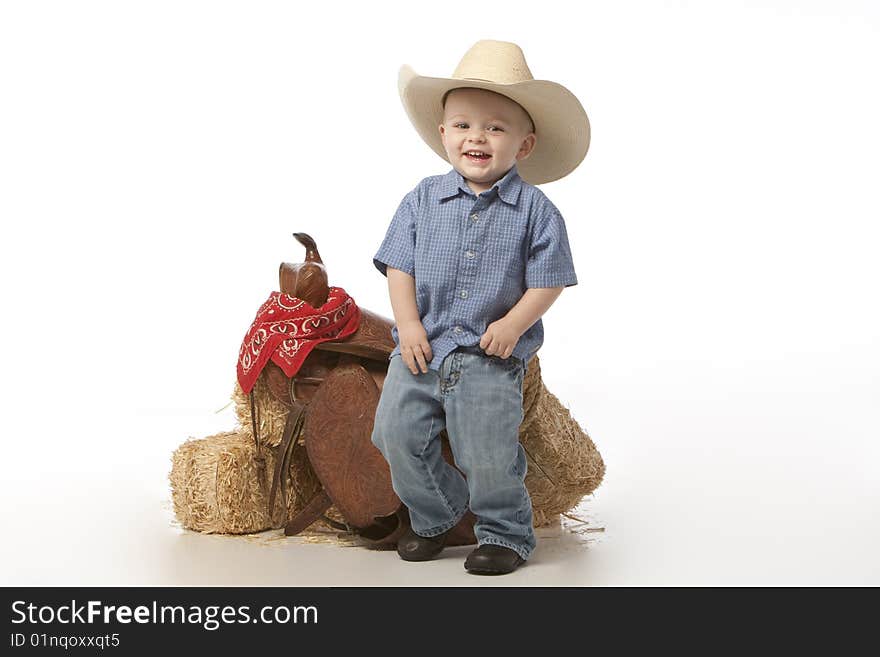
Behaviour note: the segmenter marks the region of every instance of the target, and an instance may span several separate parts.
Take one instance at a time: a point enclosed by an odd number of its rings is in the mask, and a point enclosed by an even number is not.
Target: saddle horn
[[[314,239],[306,233],[292,233],[298,242],[306,248],[306,254],[304,262],[294,264],[282,262],[279,269],[279,283],[281,292],[306,301],[315,308],[319,308],[326,303],[329,293],[329,288],[327,272],[319,253]]]

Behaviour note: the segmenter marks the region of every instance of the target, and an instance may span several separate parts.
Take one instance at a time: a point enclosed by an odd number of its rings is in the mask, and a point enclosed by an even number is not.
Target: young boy
[[[470,507],[477,519],[473,529],[479,545],[464,562],[469,573],[508,574],[528,559],[535,547],[531,501],[524,482],[527,469],[525,453],[518,440],[522,415],[522,385],[528,362],[544,341],[541,317],[565,287],[577,284],[564,221],[558,210],[535,185],[565,176],[583,160],[589,144],[589,121],[579,101],[560,84],[533,79],[519,46],[506,42],[480,41],[469,50],[450,79],[419,77],[408,66],[401,69],[399,87],[404,107],[421,137],[453,167],[446,175],[426,177],[403,200],[374,259],[375,266],[386,275],[396,324],[392,331],[395,344],[374,422],[372,441],[389,463],[394,490],[410,511],[411,529],[396,546],[401,559],[424,562],[442,551],[448,533]],[[458,472],[441,457],[439,434],[446,427]]]

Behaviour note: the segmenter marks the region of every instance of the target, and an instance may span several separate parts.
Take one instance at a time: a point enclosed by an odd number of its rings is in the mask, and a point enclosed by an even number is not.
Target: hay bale
[[[605,474],[605,464],[593,441],[554,394],[547,389],[541,377],[541,363],[535,355],[529,362],[529,370],[523,383],[523,421],[520,427],[520,441],[528,454],[529,468],[526,474],[526,486],[532,499],[533,523],[535,527],[558,523],[560,514],[575,508],[581,500],[599,487]]]
[[[555,396],[547,390],[542,380],[539,359],[536,355],[529,361],[528,370],[523,383],[523,403],[524,417],[520,429],[520,440],[528,454],[529,465],[525,483],[532,499],[534,527],[540,527],[558,523],[560,514],[575,508],[583,497],[592,493],[601,483],[605,470],[604,463],[592,440]],[[260,422],[259,430],[261,442],[271,446],[279,445],[288,410],[270,394],[263,373],[255,385],[255,404]],[[238,431],[252,441],[250,401],[236,382],[232,397],[240,426]],[[341,522],[342,517],[333,506],[331,518]]]
[[[259,421],[258,431],[261,445],[274,447],[280,444],[289,409],[270,394],[265,370],[259,375],[254,388],[254,397],[257,414]],[[250,400],[249,395],[245,394],[236,380],[231,398],[234,403],[236,415],[240,424],[238,431],[247,435],[253,443],[253,432],[251,418]]]
[[[255,458],[255,448],[251,437],[239,431],[230,431],[199,439],[186,440],[172,455],[172,467],[169,477],[175,514],[182,527],[205,533],[243,534],[283,527],[289,519],[298,513],[321,487],[302,448],[298,449],[291,462],[284,496],[277,495],[271,518],[267,509],[274,468],[274,458],[270,450],[262,450],[265,459],[265,467],[261,469]]]
[[[605,466],[601,456],[592,440],[555,396],[542,383],[537,355],[530,363],[528,377],[535,377],[529,382],[531,406],[523,409],[530,422],[521,424],[520,441],[528,455],[528,470],[525,481],[532,502],[535,527],[559,522],[559,515],[575,508],[582,498],[592,493],[601,483],[605,473]]]

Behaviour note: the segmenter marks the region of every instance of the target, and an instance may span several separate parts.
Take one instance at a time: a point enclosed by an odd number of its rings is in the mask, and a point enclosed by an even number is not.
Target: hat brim
[[[405,65],[400,68],[398,79],[399,94],[408,117],[423,140],[444,160],[449,161],[439,133],[439,127],[443,119],[442,97],[448,90],[464,87],[479,88],[499,93],[517,102],[529,113],[535,124],[536,145],[528,157],[517,162],[518,173],[528,183],[537,185],[560,179],[575,169],[583,160],[588,150],[590,141],[590,124],[585,110],[574,94],[560,84],[544,80],[532,80],[509,84],[503,84],[475,79],[437,78],[418,75],[411,67]]]

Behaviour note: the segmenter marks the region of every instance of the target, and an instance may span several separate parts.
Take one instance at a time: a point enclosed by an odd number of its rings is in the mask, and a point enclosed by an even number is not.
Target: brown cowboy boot
[[[409,561],[425,561],[433,559],[444,549],[450,530],[444,532],[435,536],[429,537],[422,537],[409,528],[406,534],[397,542],[397,550],[401,559]]]
[[[483,544],[471,552],[467,558],[464,565],[469,572],[481,575],[496,575],[510,573],[525,562],[516,551],[506,547],[490,544]]]

